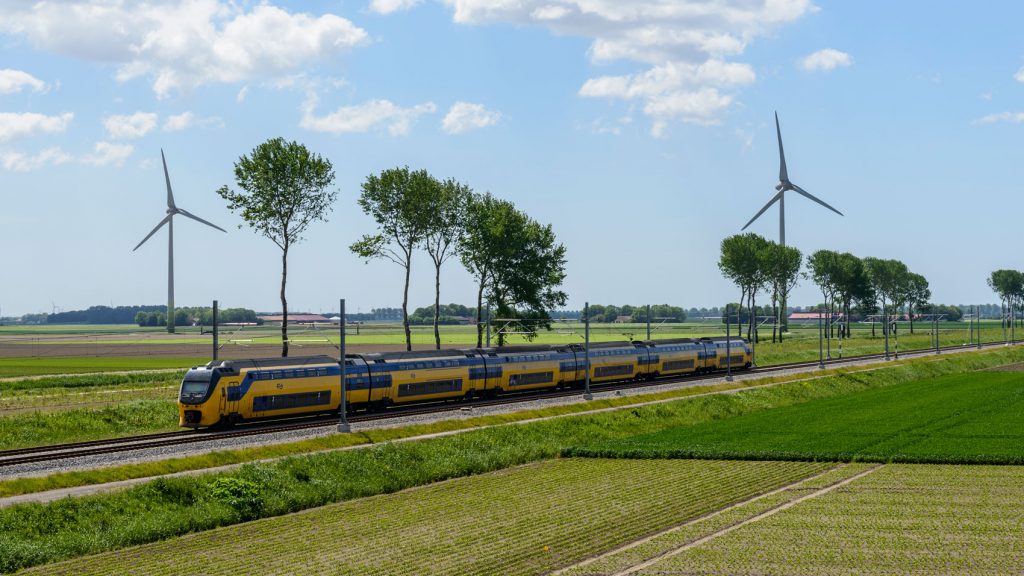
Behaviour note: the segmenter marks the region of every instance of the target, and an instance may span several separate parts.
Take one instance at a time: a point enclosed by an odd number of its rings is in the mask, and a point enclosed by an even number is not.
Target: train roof
[[[699,342],[699,340],[691,338],[671,338],[669,339],[647,340],[643,344],[652,345],[685,344],[689,344]]]
[[[367,360],[376,360],[391,361],[415,359],[454,357],[464,357],[468,354],[473,354],[477,351],[473,349],[443,349],[441,350],[431,350],[390,352],[361,354],[360,356]]]
[[[326,355],[315,356],[263,358],[257,359],[224,360],[219,363],[210,362],[205,366],[208,368],[221,368],[238,370],[244,368],[256,368],[289,367],[317,364],[337,364],[339,359]]]

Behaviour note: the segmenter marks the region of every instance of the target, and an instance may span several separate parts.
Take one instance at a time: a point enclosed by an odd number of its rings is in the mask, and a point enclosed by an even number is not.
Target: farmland
[[[244,573],[256,564],[264,574],[372,574],[404,575],[443,574],[506,575],[539,573],[579,559],[827,469],[833,465],[809,463],[561,460],[541,463],[497,473],[433,485],[388,496],[363,499],[285,517],[266,520],[171,541],[48,567],[46,573],[83,574],[120,573],[149,574],[177,573],[183,569],[182,550],[189,550],[188,565],[209,574]]]
[[[888,465],[844,487],[749,524],[704,545],[694,547],[642,569],[637,574],[706,573],[795,575],[799,574],[848,575],[869,573],[907,575],[968,575],[1019,574],[1024,558],[1024,516],[1018,504],[1024,497],[1024,469],[1019,467]]]
[[[190,477],[167,478],[123,491],[37,505],[18,505],[0,510],[0,549],[8,570],[106,550],[111,550],[240,522],[253,518],[266,518],[360,497],[389,493],[442,480],[498,470],[555,457],[563,447],[584,444],[588,439],[607,441],[715,420],[722,420],[825,397],[852,394],[911,381],[924,376],[996,366],[1020,361],[1021,351],[1014,349],[944,358],[941,362],[920,360],[867,372],[840,373],[727,395],[712,395],[614,411],[475,430],[454,436],[406,443],[385,443],[388,439],[442,430],[465,428],[561,413],[565,410],[540,410],[508,417],[489,417],[328,438],[303,444],[302,450],[331,448],[333,441],[376,443],[367,449],[298,456],[275,462],[251,464],[234,471]],[[253,458],[294,454],[287,445],[227,454],[216,463],[243,462]],[[153,465],[137,465],[131,469],[113,469],[107,476],[109,480],[156,473]],[[242,497],[227,503],[206,498],[223,487],[239,487]],[[180,458],[168,472],[211,465],[205,457],[195,464]],[[60,477],[65,486],[80,484],[91,473],[73,473]],[[630,398],[594,402],[594,407],[629,406]],[[4,484],[5,493],[17,493],[23,482],[17,479]],[[755,463],[737,462],[737,466],[759,466]],[[49,479],[29,484],[44,487]]]
[[[1024,380],[1019,372],[973,372],[922,380],[758,412],[732,418],[698,424],[566,451],[570,455],[645,457],[830,460],[1015,464],[1024,463]]]
[[[0,327],[0,378],[30,375],[181,368],[206,362],[210,359],[212,338],[209,333],[200,334],[197,328],[186,328],[171,336],[157,329],[126,326],[93,327],[91,332],[79,326],[30,326],[26,327]],[[762,365],[818,359],[818,330],[816,325],[793,326],[783,343],[770,343],[770,327],[760,329],[761,339],[757,346],[757,359]],[[267,326],[226,330],[221,333],[221,358],[235,358],[277,356],[281,349],[279,328]],[[351,352],[404,350],[404,335],[400,325],[388,324],[349,326],[346,339]],[[297,326],[290,329],[294,355],[337,354],[338,328],[329,326],[305,327]],[[825,354],[835,357],[882,352],[885,344],[880,329],[873,331],[870,324],[857,324],[850,339],[826,341]],[[653,327],[652,339],[725,336],[724,324],[692,322],[681,324],[658,324]],[[642,324],[602,324],[591,326],[591,340],[595,342],[646,338],[646,326]],[[583,325],[576,323],[556,323],[551,331],[540,331],[532,342],[543,344],[583,344]],[[917,325],[915,334],[909,334],[906,325],[900,327],[899,338],[891,338],[890,348],[903,350],[927,348],[933,345],[929,326]],[[441,326],[442,345],[446,347],[472,347],[477,343],[474,326]],[[940,324],[940,345],[960,346],[969,342],[968,325],[959,321]],[[412,332],[413,345],[419,349],[432,349],[434,341],[431,326],[413,326]],[[984,324],[982,339],[987,342],[1003,341],[1003,333],[999,323]],[[523,335],[508,336],[508,344],[521,344],[527,341]]]

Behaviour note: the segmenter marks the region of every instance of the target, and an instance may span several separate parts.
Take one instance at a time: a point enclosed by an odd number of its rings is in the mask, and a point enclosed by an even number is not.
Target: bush
[[[229,506],[237,512],[242,520],[257,518],[265,507],[260,486],[255,482],[240,477],[222,476],[213,480],[210,489],[211,498]]]

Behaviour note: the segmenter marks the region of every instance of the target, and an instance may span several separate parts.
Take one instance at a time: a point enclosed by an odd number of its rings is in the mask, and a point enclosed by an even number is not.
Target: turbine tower
[[[166,215],[146,237],[134,248],[133,252],[137,250],[164,225],[168,225],[168,294],[167,317],[167,329],[168,333],[174,333],[174,268],[173,245],[173,217],[178,214],[194,220],[226,233],[226,230],[206,221],[175,205],[165,157],[161,148],[161,155],[165,177],[167,194],[167,206]]]
[[[841,212],[818,198],[812,195],[790,181],[788,176],[777,112],[775,116],[779,149],[780,163],[779,181],[775,188],[777,192],[750,220],[741,230],[745,230],[776,202],[779,202],[780,212],[779,228],[780,244],[786,245],[785,236],[785,220],[784,197],[785,192],[791,190],[842,216]]]

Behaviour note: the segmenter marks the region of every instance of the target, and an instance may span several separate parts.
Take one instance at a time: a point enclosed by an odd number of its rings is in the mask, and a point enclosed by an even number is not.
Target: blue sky
[[[289,293],[292,310],[329,310],[344,296],[353,311],[400,304],[401,270],[389,262],[362,263],[346,246],[375,227],[355,203],[365,176],[399,164],[424,169],[508,199],[555,231],[568,250],[568,304],[669,302],[687,307],[719,305],[736,292],[717,272],[718,242],[738,230],[773,195],[778,165],[772,113],[779,112],[791,179],[846,214],[841,218],[797,196],[787,196],[787,242],[808,253],[822,247],[902,260],[929,279],[936,302],[995,301],[984,280],[995,267],[1022,267],[1015,216],[1024,209],[1018,182],[1024,114],[1024,48],[1017,29],[1024,7],[1018,3],[901,2],[525,0],[382,0],[287,2],[10,0],[0,12],[0,240],[3,275],[0,309],[4,315],[104,304],[162,303],[166,293],[166,236],[162,231],[136,252],[130,251],[163,216],[163,185],[158,156],[165,149],[178,205],[229,230],[226,235],[182,218],[176,221],[176,300],[180,305],[221,304],[268,310],[278,307],[279,252],[272,243],[243,228],[214,191],[233,182],[232,162],[269,137],[299,140],[334,163],[340,197],[329,223],[314,225],[290,259]],[[443,273],[442,300],[471,303],[476,290],[455,260]],[[412,306],[432,302],[432,270],[425,254],[414,260]],[[751,230],[776,239],[778,212],[772,208]],[[790,302],[808,305],[821,299],[813,285],[803,281]]]

